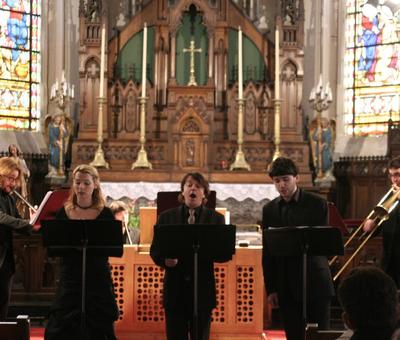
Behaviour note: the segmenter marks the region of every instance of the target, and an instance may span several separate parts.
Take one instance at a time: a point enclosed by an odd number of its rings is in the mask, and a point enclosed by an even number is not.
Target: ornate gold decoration
[[[198,53],[202,52],[202,49],[200,48],[196,49],[195,46],[195,42],[193,38],[192,38],[190,42],[190,46],[188,49],[186,48],[183,49],[184,54],[186,52],[190,53],[190,74],[189,81],[187,85],[190,86],[198,86],[198,85],[195,78],[195,70],[194,53]]]

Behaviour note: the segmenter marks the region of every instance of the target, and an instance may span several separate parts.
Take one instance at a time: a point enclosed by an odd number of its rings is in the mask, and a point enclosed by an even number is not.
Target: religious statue
[[[312,157],[313,162],[318,178],[326,178],[332,176],[333,162],[332,156],[335,139],[335,121],[330,119],[330,121],[326,118],[321,118],[318,125],[318,119],[316,118],[311,122],[310,127],[310,141],[311,145]]]
[[[48,137],[49,149],[49,172],[47,176],[52,177],[64,177],[64,164],[65,160],[66,148],[67,147],[72,126],[72,122],[70,118],[61,114],[58,114],[54,116],[50,116],[46,117],[45,121],[46,131]]]
[[[195,157],[194,159],[195,153],[195,146],[193,140],[189,140],[185,142],[186,158],[186,166],[194,166],[195,164]]]

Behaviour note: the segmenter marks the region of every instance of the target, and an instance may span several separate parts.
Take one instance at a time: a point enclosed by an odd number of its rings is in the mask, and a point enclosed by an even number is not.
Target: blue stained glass
[[[38,84],[40,80],[40,52],[41,0],[0,0],[0,129],[31,130],[39,130],[38,120],[40,117],[40,88]]]
[[[345,41],[346,45],[345,62],[345,76],[344,83],[346,88],[345,97],[345,132],[356,135],[379,135],[387,132],[387,123],[390,118],[398,120],[400,108],[397,94],[400,90],[400,36],[398,32],[400,4],[396,5],[391,2],[384,2],[380,5],[366,0],[346,0],[347,15]],[[350,89],[354,95],[349,95]]]

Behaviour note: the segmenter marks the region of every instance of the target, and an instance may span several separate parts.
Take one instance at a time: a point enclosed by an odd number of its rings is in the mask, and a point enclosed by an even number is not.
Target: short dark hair
[[[118,200],[110,203],[109,207],[112,212],[114,215],[120,212],[123,212],[128,211],[128,207],[126,203],[122,201]]]
[[[181,186],[181,193],[183,192],[186,181],[190,176],[204,188],[204,193],[205,199],[204,197],[203,204],[207,203],[207,198],[210,192],[209,185],[208,181],[207,181],[201,173],[197,172],[190,172],[192,173],[188,173],[182,178],[180,188]],[[183,203],[184,201],[182,194],[179,194],[178,198],[179,202]]]
[[[345,277],[339,286],[338,291],[338,298],[341,305],[355,329],[364,329],[380,327],[385,327],[389,329],[394,328],[397,318],[397,289],[395,283],[391,277],[378,268],[373,266],[356,267]]]
[[[284,157],[278,157],[273,161],[269,167],[268,172],[269,176],[272,178],[277,176],[281,176],[290,175],[297,176],[299,171],[298,172],[298,168],[296,165],[291,159]]]
[[[400,156],[398,156],[394,158],[389,162],[389,169],[396,169],[400,168]]]

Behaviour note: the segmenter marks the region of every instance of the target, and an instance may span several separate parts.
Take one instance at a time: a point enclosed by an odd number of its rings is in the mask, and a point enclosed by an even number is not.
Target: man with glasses
[[[390,213],[387,221],[383,222],[379,228],[382,235],[383,247],[381,265],[382,269],[390,276],[392,277],[396,284],[398,289],[400,288],[400,228],[399,224],[400,220],[400,205],[396,205],[398,206]],[[388,172],[392,185],[393,192],[396,193],[400,188],[400,157],[397,157],[390,160]],[[374,220],[369,219],[364,223],[363,230],[366,232],[370,232],[376,225]]]
[[[22,172],[19,166],[11,157],[0,158],[0,321],[5,320],[7,316],[8,306],[11,292],[12,280],[15,270],[15,265],[13,251],[13,231],[24,232],[28,233],[32,228],[28,221],[21,218],[16,207],[14,198],[10,195],[19,183]]]

